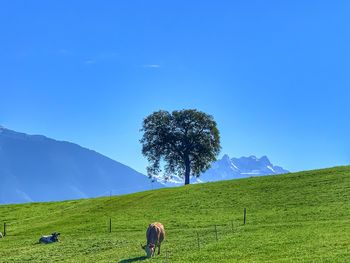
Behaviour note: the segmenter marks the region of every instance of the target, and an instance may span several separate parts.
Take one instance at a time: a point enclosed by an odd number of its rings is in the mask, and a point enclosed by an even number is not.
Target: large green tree
[[[142,145],[142,152],[149,162],[147,169],[148,175],[152,177],[161,173],[162,169],[161,164],[164,164],[164,171],[163,176],[168,177],[175,174],[185,179],[185,185],[190,183],[190,176],[200,176],[200,174],[209,168],[211,163],[215,160],[220,151],[220,137],[217,125],[212,116],[200,111],[193,109],[169,112],[161,110],[153,113],[144,119],[142,128],[143,136],[140,141]]]

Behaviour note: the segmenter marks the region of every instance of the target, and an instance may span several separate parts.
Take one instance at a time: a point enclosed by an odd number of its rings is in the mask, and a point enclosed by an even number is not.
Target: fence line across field
[[[168,229],[166,226],[166,232],[177,232],[182,231],[191,233],[191,231],[196,233],[195,237],[197,240],[198,248],[200,248],[200,233],[208,233],[213,232],[216,242],[219,238],[218,229],[220,227],[225,227],[227,231],[227,229],[231,229],[232,233],[238,226],[246,225],[247,218],[246,213],[246,208],[244,208],[243,223],[235,226],[234,222],[237,220],[230,220],[226,223],[217,224],[217,223],[188,228],[174,227],[176,228],[169,227]],[[113,222],[115,222],[111,216],[106,222],[106,229],[107,230],[103,231],[103,224],[98,227],[96,225],[96,221],[91,221],[95,223],[87,226],[88,227],[79,228],[74,232],[79,233],[90,232],[97,233],[108,233],[112,234],[124,233],[125,231],[137,233],[138,232],[145,232],[145,229],[117,227],[113,227]],[[3,236],[22,236],[14,232],[11,232],[11,226],[14,226],[19,223],[12,224],[8,222],[4,222],[3,227]],[[121,221],[116,220],[117,223]],[[102,221],[99,222],[102,223]]]
[[[235,233],[239,233],[241,229],[245,227],[246,221],[246,209],[245,209],[244,215],[245,221],[238,224],[234,224],[235,220],[228,220],[227,223],[215,224],[210,224],[198,227],[188,228],[166,228],[167,237],[164,244],[170,244],[165,246],[164,255],[163,254],[165,262],[171,262],[172,254],[176,251],[181,250],[184,243],[188,244],[189,242],[194,244],[197,243],[197,249],[200,250],[206,246],[218,242],[221,238]],[[140,229],[112,228],[112,217],[109,220],[109,230],[108,228],[103,231],[99,231],[98,233],[104,235],[105,238],[108,237],[112,240],[117,236],[117,240],[123,242],[119,242],[118,245],[139,247],[139,241],[144,240],[146,229]],[[6,222],[4,225],[4,233],[6,229],[7,239],[13,236],[18,237],[22,236],[28,238],[28,234],[22,234],[11,233],[11,225]],[[134,239],[127,238],[123,238],[123,235],[126,231],[135,233]],[[177,233],[181,232],[186,232],[181,237],[181,242],[179,242]],[[64,236],[69,241],[69,236],[73,236],[76,240],[75,232]],[[78,232],[87,232],[83,228]],[[32,238],[35,239],[40,237],[38,235]],[[123,260],[118,262],[125,262]],[[92,230],[88,230],[89,233]]]

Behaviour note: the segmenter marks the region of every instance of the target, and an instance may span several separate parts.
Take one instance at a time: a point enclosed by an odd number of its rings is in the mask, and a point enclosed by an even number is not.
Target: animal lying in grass
[[[160,222],[156,222],[149,225],[147,230],[146,233],[147,244],[144,246],[141,245],[142,249],[146,251],[148,259],[149,258],[154,256],[156,247],[158,247],[158,255],[160,254],[160,250],[161,242],[164,240],[165,236],[165,232],[164,227]]]
[[[53,234],[47,236],[43,236],[39,239],[39,243],[49,244],[50,243],[57,242],[59,241],[58,239],[58,235],[59,237],[60,233],[53,232],[55,233],[51,233]]]
[[[3,235],[0,231],[0,238],[3,238]]]

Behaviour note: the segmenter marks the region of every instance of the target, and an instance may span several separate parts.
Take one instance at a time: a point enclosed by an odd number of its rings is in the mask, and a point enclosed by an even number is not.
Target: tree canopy
[[[164,161],[164,176],[178,175],[185,179],[185,184],[189,184],[191,175],[198,177],[203,172],[209,168],[211,163],[215,160],[220,151],[220,137],[217,125],[212,116],[200,111],[192,109],[169,112],[162,110],[152,113],[144,119],[142,128],[143,136],[140,141],[142,145],[142,152],[149,162],[147,169],[148,175],[152,177],[161,173],[162,169],[161,165]]]

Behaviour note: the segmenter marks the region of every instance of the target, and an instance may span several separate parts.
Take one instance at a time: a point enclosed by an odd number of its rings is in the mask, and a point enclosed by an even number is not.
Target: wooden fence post
[[[109,227],[109,231],[111,234],[112,230],[112,220],[110,217]]]
[[[197,239],[198,249],[200,249],[200,242],[199,238],[199,234],[197,231]]]
[[[215,233],[216,241],[218,241],[217,228],[216,224],[215,226]]]
[[[246,208],[244,208],[244,226],[246,223]]]

